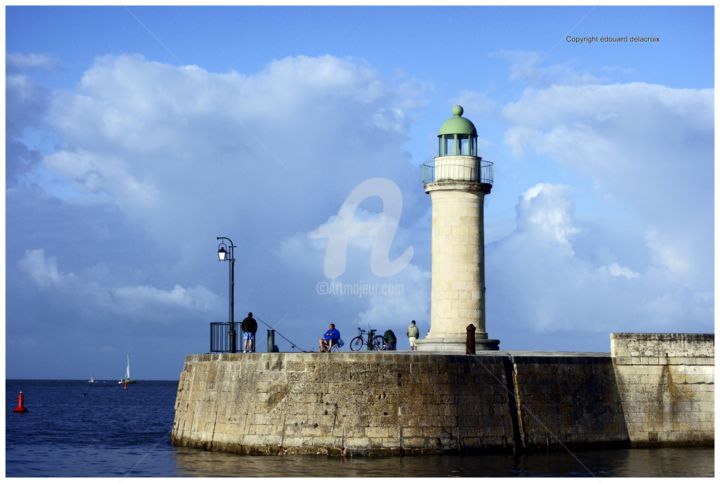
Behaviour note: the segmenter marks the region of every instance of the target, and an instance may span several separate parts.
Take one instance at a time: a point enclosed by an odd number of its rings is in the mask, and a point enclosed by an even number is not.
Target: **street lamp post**
[[[230,261],[229,272],[229,337],[230,353],[236,353],[236,333],[234,323],[234,266],[235,262],[234,251],[235,246],[230,238],[218,236],[216,239],[221,241],[218,247],[218,257],[219,261]],[[226,240],[230,244],[225,244]]]

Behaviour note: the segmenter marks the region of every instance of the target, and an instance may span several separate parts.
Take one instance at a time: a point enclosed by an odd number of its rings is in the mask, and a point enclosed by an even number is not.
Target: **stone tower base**
[[[426,352],[453,354],[466,354],[466,337],[456,337],[434,338],[429,337],[424,339],[417,341],[419,351]],[[476,339],[475,344],[476,352],[485,351],[499,350],[499,345],[500,341],[497,339]]]

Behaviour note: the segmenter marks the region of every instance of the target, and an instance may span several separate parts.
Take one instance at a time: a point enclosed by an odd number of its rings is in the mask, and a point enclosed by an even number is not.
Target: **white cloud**
[[[363,61],[331,57],[291,57],[274,61],[256,73],[212,73],[198,66],[170,66],[132,55],[98,57],[73,90],[52,92],[48,121],[62,143],[43,158],[43,169],[62,181],[64,189],[53,189],[53,193],[72,203],[68,187],[100,196],[92,200],[117,206],[135,230],[145,236],[143,251],[167,258],[167,266],[157,274],[138,266],[131,283],[97,281],[98,297],[109,312],[124,305],[126,316],[140,321],[143,306],[154,318],[165,304],[175,300],[174,309],[215,306],[215,318],[224,318],[224,304],[188,287],[205,286],[224,294],[226,279],[214,261],[214,236],[228,235],[236,242],[238,307],[245,306],[270,319],[288,314],[286,320],[297,320],[299,314],[312,314],[316,320],[337,312],[350,322],[379,301],[361,297],[339,309],[337,298],[315,298],[315,283],[323,279],[321,251],[311,255],[312,241],[307,239],[282,245],[302,261],[304,268],[295,270],[287,257],[277,257],[282,241],[297,233],[308,233],[337,212],[348,193],[364,180],[375,177],[391,179],[409,199],[403,206],[403,223],[409,223],[426,208],[413,200],[425,196],[418,187],[418,171],[402,147],[415,109],[423,104],[425,85],[412,79],[387,80]],[[362,282],[365,274],[350,266],[347,280]],[[136,240],[120,232],[114,243],[135,246]],[[194,304],[185,303],[177,290],[162,287],[182,286]],[[409,246],[407,235],[404,242],[396,241],[392,248]],[[390,262],[404,253],[390,252]],[[88,284],[98,274],[86,272]],[[412,284],[421,277],[407,274]],[[278,293],[283,294],[283,304],[277,305]],[[366,207],[380,201],[368,200]],[[364,250],[354,244],[350,250]]]
[[[572,208],[569,202],[565,197],[566,186],[541,183],[528,189],[521,197],[517,207],[517,222],[519,230],[536,232],[549,236],[560,244],[568,245],[571,237],[580,231],[572,223]]]
[[[32,172],[39,163],[41,156],[38,151],[29,147],[24,137],[31,129],[36,129],[42,124],[48,101],[48,91],[38,85],[29,77],[21,71],[13,71],[8,65],[8,73],[6,77],[6,130],[7,140],[6,153],[7,181],[8,185],[15,185],[28,173]]]
[[[604,265],[598,268],[598,271],[602,273],[607,273],[615,277],[623,277],[627,279],[632,279],[637,278],[641,275],[627,267],[622,266],[616,263],[613,263],[609,265]]]
[[[612,251],[608,246],[604,257],[618,260],[603,264],[592,258],[581,255],[591,253],[580,244],[588,242],[567,235],[575,233],[575,221],[567,190],[560,186],[538,183],[520,197],[517,209],[517,229],[505,238],[489,245],[486,253],[488,281],[488,329],[490,333],[512,339],[519,328],[536,332],[573,331],[578,334],[617,331],[707,330],[712,327],[713,307],[710,286],[679,273],[676,261],[650,257],[650,263],[632,268],[627,267],[631,260],[623,261],[628,255],[623,249]],[[585,222],[589,240],[597,232],[591,223]],[[646,251],[653,252],[653,246],[645,246]]]
[[[643,224],[650,247],[657,259],[690,277],[701,285],[713,282],[709,262],[713,255],[712,213],[713,195],[713,89],[675,89],[664,86],[640,83],[625,84],[572,86],[554,86],[541,90],[527,90],[519,100],[506,106],[502,112],[513,125],[506,133],[506,141],[516,154],[527,156],[537,153],[551,157],[565,167],[590,177],[597,188],[599,196],[608,197],[623,205],[623,210]]]
[[[143,248],[168,260],[164,284],[142,266],[131,283],[94,281],[90,270],[82,272],[83,285],[107,311],[135,320],[164,319],[168,308],[222,318],[225,303],[205,286],[225,290],[225,269],[214,266],[214,235],[229,235],[237,243],[239,303],[270,320],[292,320],[292,329],[282,325],[297,343],[314,344],[317,335],[306,330],[329,319],[343,324],[344,331],[358,323],[403,330],[410,318],[422,323],[430,302],[428,205],[418,185],[418,173],[402,146],[419,94],[413,82],[407,90],[390,85],[366,63],[329,57],[294,57],[275,61],[257,73],[213,73],[196,66],[174,67],[130,55],[99,58],[74,90],[53,94],[50,122],[62,140],[62,148],[45,156],[44,167],[71,184],[107,195],[143,234],[156,242]],[[609,193],[641,221],[633,233],[608,244],[597,226],[574,214],[568,187],[540,182],[518,198],[516,229],[487,248],[489,332],[530,333],[563,329],[589,333],[669,327],[679,331],[685,323],[701,328],[712,315],[712,252],[711,183],[712,119],[711,91],[679,90],[641,84],[619,85],[565,85],[529,90],[502,111],[510,126],[505,139],[518,156],[546,155],[569,169],[591,176],[603,196]],[[373,275],[370,260],[379,217],[371,200],[359,207],[356,216],[360,236],[351,238],[342,283],[400,285],[403,293],[362,297],[318,296],[315,285],[324,279],[325,241],[308,236],[336,214],[344,199],[360,182],[380,176],[397,182],[404,197],[402,220],[388,259],[400,257],[407,246],[416,248],[411,264],[390,278]],[[539,74],[540,86],[563,75],[563,69]],[[135,244],[135,238],[120,233],[116,244]],[[677,170],[676,159],[688,159],[688,170]]]
[[[544,330],[579,327],[587,331],[648,330],[710,330],[713,319],[712,289],[713,285],[713,89],[678,89],[644,83],[568,85],[560,80],[554,85],[526,89],[518,100],[505,106],[502,114],[511,125],[504,137],[514,155],[530,162],[537,154],[556,160],[561,167],[589,177],[595,187],[595,196],[603,203],[612,202],[633,225],[632,231],[611,241],[596,237],[606,235],[599,225],[589,221],[577,222],[568,206],[567,192],[540,185],[523,194],[518,206],[518,230],[489,249],[489,275],[498,283],[499,299],[513,306],[493,305],[497,316]],[[553,244],[537,236],[542,230],[527,233],[521,228],[528,223],[555,234]],[[617,217],[602,223],[618,225]],[[532,301],[515,303],[520,298]],[[582,224],[583,232],[574,231]]]
[[[117,158],[83,150],[75,151],[61,150],[46,156],[44,160],[46,166],[71,180],[82,190],[90,192],[105,192],[113,194],[124,203],[138,206],[144,210],[157,201],[157,190],[150,183],[139,181],[127,173],[123,161]]]
[[[137,311],[145,310],[147,305],[174,307],[203,311],[207,311],[217,307],[219,301],[219,297],[202,286],[198,286],[187,289],[177,284],[170,290],[164,290],[144,285],[142,286],[126,286],[112,289],[113,294],[119,304]]]
[[[504,51],[494,55],[509,59],[511,63],[510,70],[510,80],[522,82],[526,84],[541,87],[556,84],[570,85],[581,84],[592,84],[603,80],[591,74],[578,72],[571,62],[564,62],[556,64],[542,65],[548,55],[532,51]]]
[[[325,210],[329,199],[336,201],[360,181],[372,175],[385,176],[408,184],[413,166],[400,148],[409,119],[406,105],[416,105],[417,85],[408,94],[386,85],[377,73],[366,64],[332,57],[291,57],[273,62],[256,74],[212,73],[196,66],[173,66],[148,61],[138,56],[102,56],[86,71],[76,91],[54,94],[49,119],[68,147],[45,158],[45,166],[68,179],[92,187],[101,185],[118,205],[162,239],[169,236],[193,239],[200,233],[228,225],[228,212],[216,209],[220,206],[232,207],[232,225],[251,223],[257,230],[271,219],[277,228],[289,220],[300,221],[308,213]],[[157,201],[150,206],[136,201],[139,195]]]
[[[46,257],[44,249],[31,249],[26,251],[24,256],[19,263],[19,268],[28,275],[44,291],[46,297],[54,294],[67,303],[83,304],[83,309],[92,308],[99,317],[121,316],[125,318],[157,322],[165,324],[174,322],[168,310],[178,310],[209,314],[223,305],[221,298],[201,285],[186,288],[176,284],[171,290],[165,290],[145,285],[115,287],[100,283],[90,276],[93,272],[92,268],[80,275],[60,271],[55,257]]]
[[[655,263],[663,268],[682,276],[687,275],[692,262],[688,254],[681,250],[676,249],[672,240],[667,240],[667,233],[664,237],[654,229],[650,229],[646,235],[646,242]]]
[[[48,70],[54,68],[57,64],[55,59],[48,55],[36,53],[8,53],[6,60],[6,64],[8,72],[17,71],[22,71],[32,69],[41,69]]]
[[[42,287],[48,287],[62,284],[66,280],[75,278],[73,274],[63,274],[58,270],[57,261],[55,257],[46,257],[43,249],[31,249],[25,251],[24,257],[19,261],[19,267],[31,277],[35,283]]]

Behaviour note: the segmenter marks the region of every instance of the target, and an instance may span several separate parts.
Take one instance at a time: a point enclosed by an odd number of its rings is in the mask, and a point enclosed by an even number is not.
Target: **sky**
[[[209,352],[209,322],[228,320],[228,263],[217,261],[218,235],[235,242],[235,320],[252,311],[261,322],[257,346],[264,351],[267,323],[290,341],[278,337],[279,350],[314,349],[327,324],[334,321],[347,343],[360,328],[394,329],[400,350],[407,350],[406,326],[414,318],[424,336],[429,330],[431,205],[423,189],[423,166],[436,156],[438,129],[458,103],[478,129],[480,156],[494,163],[494,187],[485,204],[487,331],[506,350],[609,351],[610,332],[714,332],[713,238],[714,58],[712,7],[14,7],[6,9],[6,377],[11,378],[120,378],[129,353],[135,379],[178,379],[185,354]],[[602,36],[654,38],[641,42],[600,42]]]

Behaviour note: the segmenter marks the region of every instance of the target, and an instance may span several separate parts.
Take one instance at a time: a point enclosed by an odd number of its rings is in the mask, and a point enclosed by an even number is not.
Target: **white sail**
[[[135,383],[135,381],[131,380],[130,375],[130,365],[129,354],[126,354],[127,359],[127,363],[124,376],[121,380],[118,381],[119,384],[123,384],[125,385]]]

